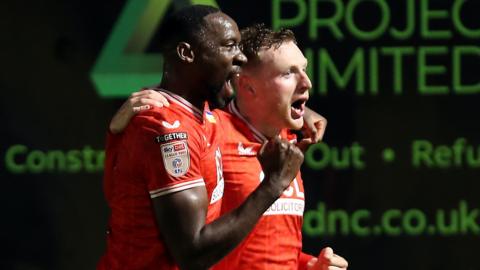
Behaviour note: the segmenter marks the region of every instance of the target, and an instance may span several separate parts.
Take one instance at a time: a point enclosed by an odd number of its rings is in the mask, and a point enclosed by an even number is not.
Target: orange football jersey
[[[253,230],[242,243],[213,268],[216,269],[233,269],[266,270],[295,269],[299,268],[299,258],[302,247],[302,238],[301,233],[304,208],[304,192],[303,183],[299,173],[282,195],[263,215]],[[238,207],[253,190],[260,184],[264,176],[261,166],[256,156],[259,149],[266,138],[240,115],[234,103],[232,101],[225,111],[215,111],[221,120],[225,139],[222,149],[225,184],[224,198],[222,204],[222,214]],[[296,136],[284,130],[281,135],[286,139],[295,140]]]
[[[208,109],[207,105],[203,112],[178,95],[162,90],[171,104],[169,108],[157,108],[143,112],[134,117],[124,132],[117,136],[111,135],[107,144],[104,183],[106,198],[111,209],[111,213],[107,235],[107,251],[98,264],[98,269],[153,269],[178,269],[162,241],[160,232],[157,226],[151,199],[198,186],[205,186],[210,201],[207,214],[207,223],[219,217],[224,185],[222,171],[222,157],[218,141],[223,140],[219,120]]]

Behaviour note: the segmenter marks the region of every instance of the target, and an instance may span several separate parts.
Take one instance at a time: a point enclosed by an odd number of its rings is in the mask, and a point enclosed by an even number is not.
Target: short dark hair
[[[205,33],[206,27],[206,22],[204,19],[207,15],[220,12],[222,11],[216,7],[205,5],[190,5],[175,12],[166,19],[160,31],[160,49],[162,53],[166,53],[177,46],[178,42],[184,41],[190,43],[198,44],[199,41]]]
[[[249,64],[257,61],[260,50],[267,50],[273,47],[273,48],[277,49],[285,42],[292,41],[296,44],[295,34],[290,29],[281,29],[277,31],[268,28],[263,24],[255,24],[241,30],[241,44],[242,52],[246,55]]]

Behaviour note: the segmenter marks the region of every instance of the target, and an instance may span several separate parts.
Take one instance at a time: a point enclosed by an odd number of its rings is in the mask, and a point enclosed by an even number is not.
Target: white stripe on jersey
[[[194,187],[205,186],[205,183],[203,178],[199,178],[201,179],[191,180],[193,181],[184,182],[171,186],[154,190],[150,191],[149,190],[150,196],[151,198],[155,198],[164,195],[171,193],[180,191],[192,188]]]

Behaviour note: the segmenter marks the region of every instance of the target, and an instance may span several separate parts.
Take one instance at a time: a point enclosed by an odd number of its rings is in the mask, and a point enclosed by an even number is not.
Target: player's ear
[[[177,55],[181,60],[188,63],[192,63],[194,61],[195,55],[193,50],[190,44],[186,42],[179,42],[177,45],[176,49]]]

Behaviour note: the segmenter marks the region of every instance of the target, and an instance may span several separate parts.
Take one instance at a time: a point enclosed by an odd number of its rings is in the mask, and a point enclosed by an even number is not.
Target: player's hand
[[[293,144],[285,140],[279,138],[279,136],[275,136],[262,146],[257,156],[261,164],[265,177],[264,181],[270,181],[274,190],[280,194],[288,187],[295,177],[299,170],[304,158],[302,151]]]
[[[133,115],[141,111],[147,110],[155,106],[158,107],[169,106],[169,102],[160,92],[153,90],[145,89],[131,94],[127,101],[123,104],[114,116],[111,121],[109,127],[110,131],[115,134],[122,132],[128,124]]]
[[[307,266],[307,270],[347,270],[348,262],[342,257],[334,253],[332,248],[327,247],[322,250],[317,258],[311,259]]]
[[[304,125],[302,131],[304,137],[301,141],[296,144],[302,151],[306,151],[309,146],[313,144],[317,143],[322,140],[326,129],[327,123],[326,118],[308,108],[305,108],[304,121]]]

